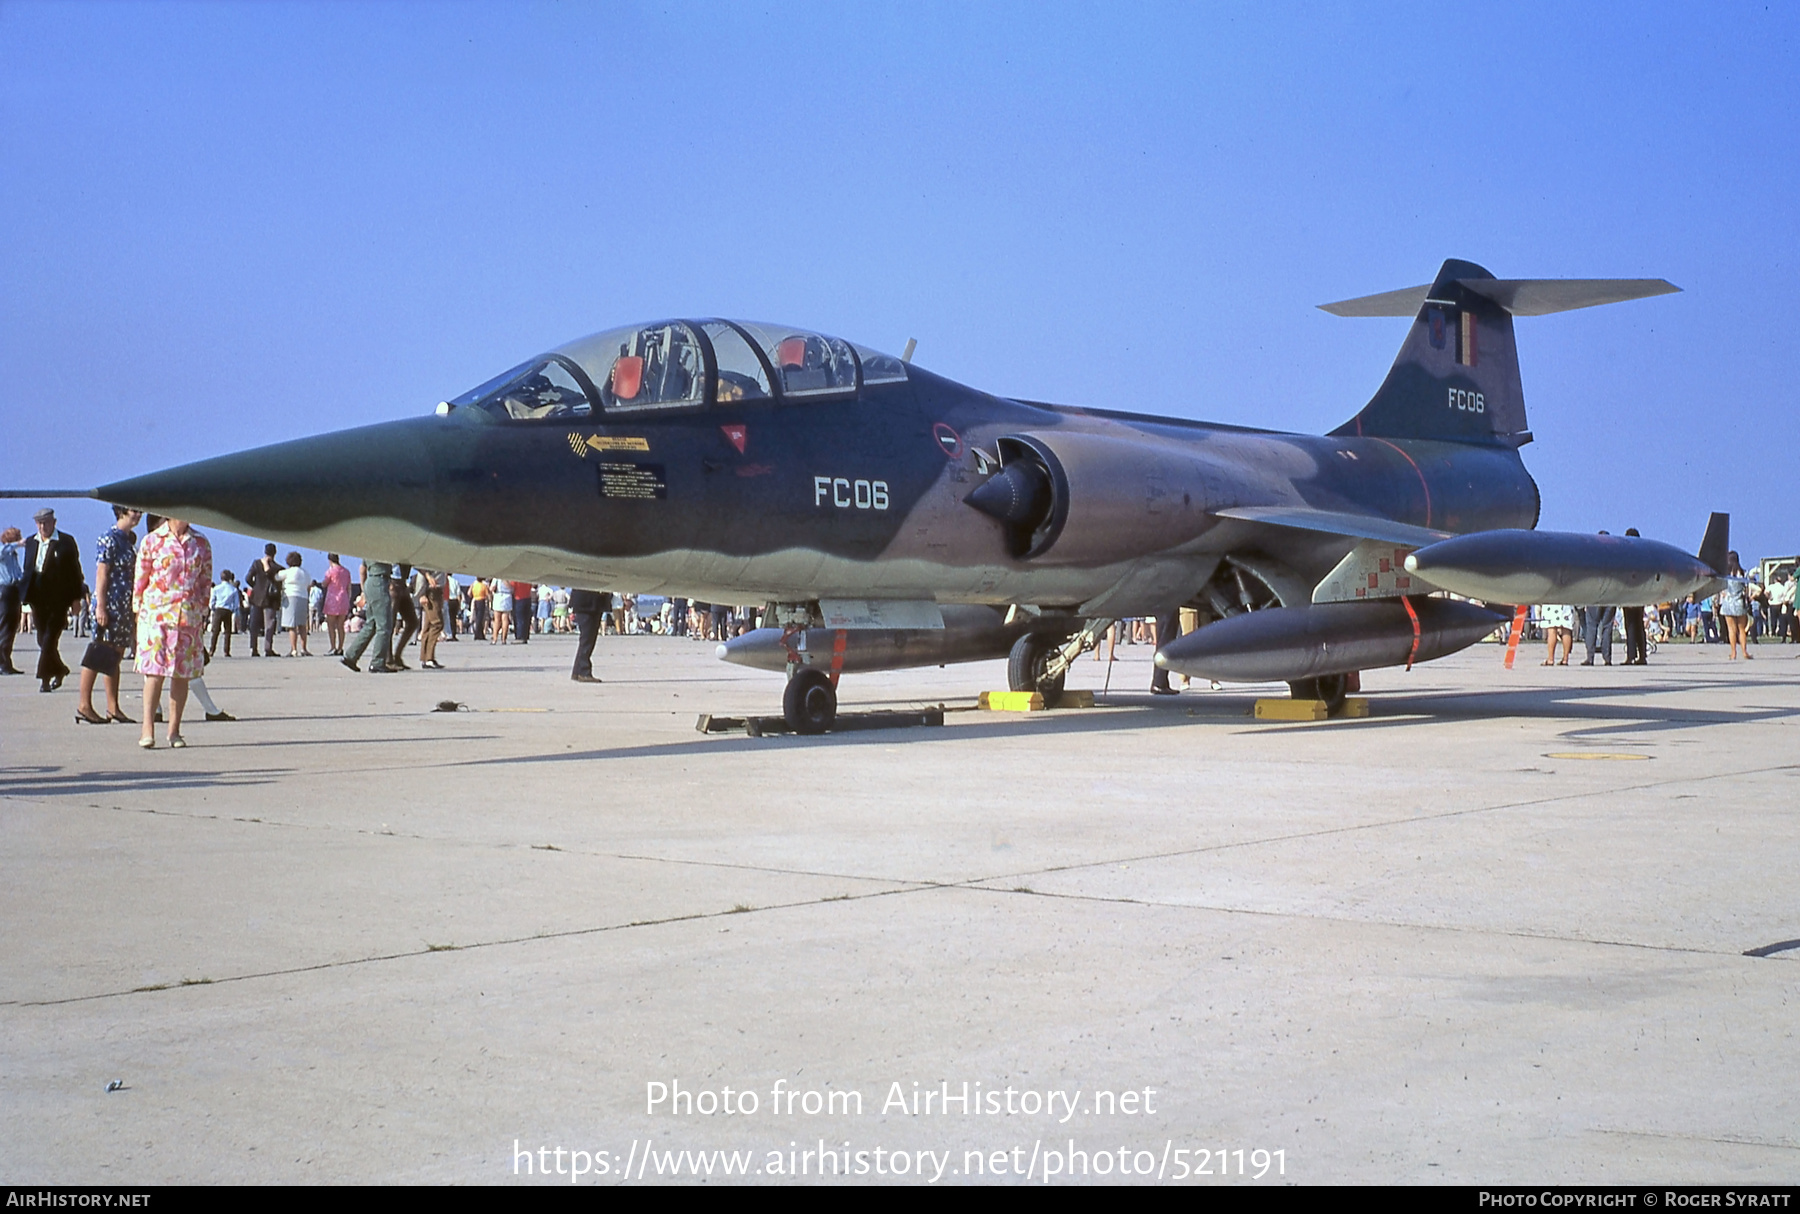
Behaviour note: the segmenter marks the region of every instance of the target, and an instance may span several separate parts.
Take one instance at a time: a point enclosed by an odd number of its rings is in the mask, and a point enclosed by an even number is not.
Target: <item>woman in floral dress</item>
[[[178,748],[186,746],[180,731],[190,680],[203,675],[203,632],[212,582],[212,554],[208,540],[183,520],[170,518],[139,544],[133,597],[138,617],[138,648],[135,668],[146,676],[141,747],[155,746],[154,729],[164,678],[170,679],[170,709],[167,715],[169,744]]]

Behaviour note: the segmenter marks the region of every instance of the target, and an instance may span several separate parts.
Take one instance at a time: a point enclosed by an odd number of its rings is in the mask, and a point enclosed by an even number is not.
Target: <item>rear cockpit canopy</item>
[[[506,420],[553,419],[720,405],[771,399],[818,400],[855,398],[866,386],[906,381],[906,367],[899,359],[829,336],[788,326],[714,319],[694,322],[673,320],[610,331],[584,338],[523,364],[443,404],[438,412],[469,407]]]

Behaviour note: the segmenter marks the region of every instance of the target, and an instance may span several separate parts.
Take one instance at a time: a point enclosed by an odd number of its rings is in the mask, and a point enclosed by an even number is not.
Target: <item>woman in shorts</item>
[[[1748,640],[1749,608],[1748,581],[1736,552],[1729,552],[1723,587],[1716,596],[1716,611],[1723,621],[1730,647],[1728,660],[1736,660],[1741,645],[1745,660],[1751,659]]]
[[[506,643],[512,622],[514,599],[511,583],[501,578],[496,578],[492,584],[491,608],[493,623],[490,644]]]

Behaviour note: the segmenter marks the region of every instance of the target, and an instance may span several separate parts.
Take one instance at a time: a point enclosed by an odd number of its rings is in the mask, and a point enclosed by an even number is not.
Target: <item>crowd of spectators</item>
[[[1626,633],[1628,664],[1643,664],[1644,649],[1672,643],[1729,645],[1731,658],[1751,656],[1750,645],[1763,642],[1800,643],[1800,619],[1796,615],[1796,567],[1793,561],[1765,562],[1767,568],[1745,571],[1733,552],[1724,588],[1712,596],[1687,595],[1683,599],[1625,611],[1605,606],[1544,605],[1530,608],[1525,636],[1526,640],[1544,640],[1548,651],[1543,665],[1567,665],[1576,639],[1583,639],[1587,654],[1581,664],[1592,665],[1596,656],[1610,666],[1614,630]],[[1629,615],[1641,611],[1642,644],[1634,653],[1631,648],[1636,620]]]
[[[144,551],[189,549],[188,562],[205,583],[169,591],[179,630],[159,639],[149,662],[178,685],[194,683],[212,719],[231,719],[211,703],[196,665],[232,655],[233,636],[247,636],[250,656],[310,658],[310,633],[324,630],[331,656],[361,655],[371,639],[380,642],[370,668],[382,671],[408,669],[403,654],[417,637],[421,667],[438,668],[437,643],[468,638],[493,644],[528,643],[534,635],[574,633],[583,618],[592,633],[592,604],[572,607],[570,588],[373,563],[363,563],[356,578],[335,553],[316,577],[298,551],[279,559],[273,543],[242,578],[225,569],[213,580],[204,537],[178,520],[156,520]],[[96,590],[79,570],[73,540],[56,532],[53,511],[37,512],[38,534],[27,544],[18,528],[0,530],[0,674],[18,674],[12,655],[17,635],[36,631],[51,650],[64,628],[92,641],[83,668],[81,720],[94,724],[126,720],[117,700],[117,661],[131,657],[154,683],[164,677],[145,670],[146,642],[130,628],[131,606],[143,607],[146,583],[137,562],[136,512],[117,508],[118,525],[96,543]],[[1734,659],[1763,642],[1800,643],[1796,560],[1768,561],[1746,572],[1733,552],[1723,587],[1716,595],[1624,610],[1602,606],[1538,606],[1529,611],[1527,638],[1547,641],[1546,664],[1568,665],[1577,635],[1586,643],[1584,664],[1611,663],[1613,630],[1625,632],[1627,664],[1643,664],[1646,650],[1668,643],[1727,644]],[[716,604],[655,595],[601,594],[598,631],[604,635],[659,635],[719,642],[761,626],[763,606]],[[35,628],[28,574],[41,573],[45,553],[63,551],[71,571],[69,596],[53,627]],[[1136,617],[1115,623],[1103,648],[1110,659],[1119,644],[1157,644],[1156,620]],[[59,688],[66,670],[48,649],[38,668],[43,691]],[[97,679],[107,693],[107,713],[99,713],[90,700]],[[348,643],[370,626],[372,597],[381,616],[373,637]],[[278,628],[289,634],[285,655],[274,651]],[[370,596],[363,581],[378,576],[382,593]],[[172,742],[179,737],[179,716],[173,714]],[[34,610],[45,611],[48,599],[38,594]]]

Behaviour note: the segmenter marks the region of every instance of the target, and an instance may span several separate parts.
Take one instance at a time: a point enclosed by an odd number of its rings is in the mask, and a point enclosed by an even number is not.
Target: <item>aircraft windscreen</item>
[[[448,402],[453,407],[473,407],[503,419],[515,420],[585,416],[591,413],[592,406],[579,378],[564,361],[556,358],[541,358],[527,363]]]

